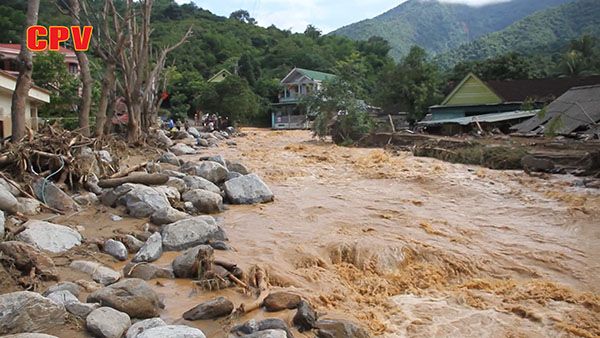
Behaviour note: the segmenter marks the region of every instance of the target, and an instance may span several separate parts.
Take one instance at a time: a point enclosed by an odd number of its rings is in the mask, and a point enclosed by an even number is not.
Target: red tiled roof
[[[13,50],[20,51],[21,47],[21,45],[19,44],[0,44],[0,48],[12,49]],[[71,56],[75,57],[75,52],[67,48],[61,46],[59,50],[60,53],[65,55],[67,56]]]

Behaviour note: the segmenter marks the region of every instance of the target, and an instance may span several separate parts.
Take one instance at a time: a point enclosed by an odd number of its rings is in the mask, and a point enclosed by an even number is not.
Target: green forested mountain
[[[474,40],[482,35],[501,30],[515,22],[537,11],[569,2],[573,0],[515,0],[482,6],[475,7],[462,4],[445,3],[434,0],[410,0],[379,16],[340,28],[330,34],[344,36],[357,40],[365,40],[373,36],[379,36],[389,41],[392,48],[391,54],[396,60],[406,54],[412,45],[417,45],[434,54],[452,50],[463,44]]]
[[[537,12],[511,25],[504,30],[486,35],[472,42],[459,47],[454,50],[438,56],[439,63],[445,66],[451,66],[461,61],[478,60],[494,57],[511,52],[516,52],[524,55],[552,57],[560,57],[572,39],[585,35],[600,37],[600,0],[578,0],[560,6]]]

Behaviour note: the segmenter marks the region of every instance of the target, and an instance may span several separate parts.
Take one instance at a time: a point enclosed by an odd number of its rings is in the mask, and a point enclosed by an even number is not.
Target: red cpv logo
[[[28,27],[27,32],[27,39],[26,43],[28,48],[32,51],[38,52],[47,50],[54,51],[58,51],[60,47],[60,43],[65,42],[72,38],[74,51],[88,51],[93,31],[93,26],[73,26],[69,27],[63,26],[50,26],[47,28],[43,26],[37,25]]]

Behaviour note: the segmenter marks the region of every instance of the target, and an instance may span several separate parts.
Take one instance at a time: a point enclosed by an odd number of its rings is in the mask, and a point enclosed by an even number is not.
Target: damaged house
[[[536,115],[540,109],[550,103],[573,87],[600,84],[600,76],[596,76],[581,78],[564,78],[492,81],[483,81],[471,72],[454,88],[441,104],[430,107],[427,117],[417,124],[429,132],[449,135],[467,132],[474,130],[490,130],[496,128],[505,133],[510,133],[511,127]]]

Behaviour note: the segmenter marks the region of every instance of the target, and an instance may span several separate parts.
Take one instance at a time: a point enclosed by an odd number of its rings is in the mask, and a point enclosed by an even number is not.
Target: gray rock
[[[162,168],[160,164],[151,161],[146,164],[146,171],[149,173],[160,173],[162,172]]]
[[[268,295],[264,300],[262,306],[269,312],[274,312],[281,311],[287,309],[294,309],[300,304],[301,298],[299,295],[283,291],[278,292],[273,292]]]
[[[98,204],[99,200],[98,196],[94,193],[92,192],[87,192],[89,193],[84,193],[74,196],[73,198],[76,203],[82,206],[88,206]]]
[[[166,186],[172,187],[176,189],[180,194],[186,191],[187,189],[186,183],[183,179],[175,177],[169,177],[169,180],[167,181]]]
[[[222,241],[211,241],[209,244],[212,248],[216,250],[227,251],[231,250],[231,247],[226,242]]]
[[[287,333],[287,337],[289,338],[293,338],[293,335],[289,329],[287,324],[286,323],[286,322],[279,318],[268,318],[263,320],[262,320],[257,323],[258,329],[258,331],[273,330],[281,330]]]
[[[198,138],[197,144],[198,146],[205,147],[209,147],[210,144],[209,143],[206,139],[201,139],[203,138],[199,139]]]
[[[37,220],[30,220],[24,224],[27,229],[17,235],[17,239],[35,246],[40,249],[54,253],[61,253],[81,244],[82,237],[77,231],[65,226]]]
[[[122,242],[111,239],[108,239],[104,244],[103,251],[108,254],[121,261],[123,261],[127,260],[128,256],[128,251],[126,247]]]
[[[161,129],[157,129],[155,133],[155,137],[156,139],[162,146],[167,147],[167,148],[172,146],[173,145],[173,141],[166,135],[165,131]]]
[[[78,209],[77,205],[73,199],[59,188],[55,184],[51,182],[47,182],[44,184],[44,179],[38,179],[33,182],[32,187],[36,198],[45,203],[49,206],[55,209],[65,212],[73,211],[77,211]]]
[[[81,291],[81,287],[75,283],[66,281],[67,282],[62,282],[51,286],[45,291],[43,295],[46,296],[53,293],[60,291],[67,291],[76,297],[80,295]]]
[[[99,303],[103,306],[111,307],[119,311],[127,313],[130,317],[144,319],[157,317],[160,311],[164,306],[156,293],[145,281],[135,278],[126,279],[96,291],[89,295],[87,299],[87,303]]]
[[[260,331],[246,335],[241,336],[241,337],[246,338],[288,338],[287,332],[283,330],[267,329],[269,330]]]
[[[0,178],[0,186],[1,186],[6,190],[10,192],[14,197],[19,197],[21,196],[21,192],[15,186],[19,187],[21,186],[17,183],[11,180],[7,180],[1,177]]]
[[[50,335],[39,333],[22,333],[18,334],[2,336],[2,338],[58,338],[58,337]]]
[[[49,295],[45,297],[53,301],[58,304],[65,306],[70,303],[77,303],[79,302],[78,298],[68,291],[66,290],[60,290],[62,291],[57,291],[49,294]]]
[[[118,222],[123,220],[124,219],[120,216],[116,215],[111,215],[111,217],[110,217],[113,222]]]
[[[178,251],[193,247],[202,244],[207,243],[212,240],[219,240],[221,239],[219,227],[215,224],[207,224],[202,218],[194,217],[163,226],[162,232],[163,242],[163,249],[167,251]]]
[[[216,155],[214,156],[202,157],[201,156],[200,161],[211,161],[216,162],[227,168],[227,166],[225,158],[221,155]]]
[[[101,161],[106,163],[111,164],[113,163],[113,159],[111,153],[105,150],[101,150],[95,152],[98,157],[100,160]]]
[[[234,172],[238,173],[242,175],[246,175],[250,174],[250,172],[248,168],[240,162],[238,161],[226,161],[227,167],[230,172]]]
[[[24,275],[29,275],[35,268],[35,275],[39,277],[43,280],[58,280],[59,277],[52,259],[42,251],[31,245],[21,241],[5,241],[0,243],[0,253],[5,264],[9,263],[12,266],[19,270]]]
[[[85,273],[91,276],[93,280],[103,285],[108,285],[117,282],[121,277],[120,273],[100,264],[96,262],[77,260],[78,261],[73,261],[70,265],[71,268]]]
[[[66,312],[63,306],[34,292],[22,291],[0,295],[0,334],[5,334],[40,331],[45,331],[64,324],[65,320]]]
[[[223,201],[222,196],[216,193],[205,190],[200,189],[191,190],[184,193],[182,197],[185,202],[191,202],[196,210],[203,213],[218,213],[224,210]]]
[[[234,178],[224,183],[224,190],[228,200],[233,204],[252,204],[270,202],[274,200],[274,195],[267,185],[255,174],[251,174],[236,178]]]
[[[190,162],[186,163],[181,167],[181,171],[191,175],[194,175],[202,177],[216,184],[220,184],[225,181],[228,171],[224,166],[216,162],[210,161],[204,161],[199,163]]]
[[[220,188],[210,181],[198,176],[190,175],[183,178],[183,180],[185,183],[187,190],[193,190],[200,189],[209,191],[218,194],[221,192]]]
[[[156,190],[159,192],[163,193],[169,200],[170,201],[178,201],[181,199],[181,195],[177,188],[172,187],[168,186],[156,186],[152,188]]]
[[[201,330],[187,326],[181,325],[168,325],[149,329],[143,332],[136,337],[139,338],[207,338]]]
[[[234,309],[234,304],[229,300],[223,297],[219,297],[208,301],[204,302],[191,309],[187,311],[183,314],[183,318],[190,321],[199,320],[214,319],[226,316],[232,313]]]
[[[137,338],[141,333],[150,329],[167,325],[162,319],[158,318],[153,318],[149,319],[143,320],[133,324],[128,330],[125,337],[128,338]]]
[[[521,164],[526,172],[550,172],[555,169],[555,165],[553,161],[545,158],[536,157],[531,155],[525,155],[521,160]]]
[[[187,132],[193,136],[194,138],[198,138],[200,137],[200,133],[197,129],[193,127],[189,127],[187,130]]]
[[[0,210],[4,211],[10,214],[15,214],[18,210],[18,201],[16,197],[3,185],[0,185]]]
[[[129,278],[137,278],[145,280],[150,280],[159,278],[170,279],[174,279],[175,277],[173,271],[165,268],[160,267],[154,264],[148,263],[134,263],[132,262],[128,264],[123,268],[124,277]]]
[[[0,241],[4,238],[5,232],[5,217],[4,212],[0,210]]]
[[[369,338],[370,336],[368,332],[362,328],[355,324],[349,321],[343,320],[335,320],[323,319],[325,320],[320,320],[316,323],[316,327],[318,330],[316,335],[320,338]]]
[[[167,207],[169,208],[162,209],[155,212],[151,217],[151,221],[156,225],[161,225],[173,223],[185,219],[193,217],[186,213],[171,207]]]
[[[158,260],[162,254],[163,250],[162,249],[162,237],[160,233],[156,232],[150,236],[142,248],[138,252],[135,256],[132,261],[135,262],[152,262]]]
[[[90,303],[72,302],[74,303],[69,303],[65,306],[67,311],[72,314],[80,318],[85,319],[86,319],[89,314],[93,311],[101,307],[100,306],[100,305],[96,303]]]
[[[229,172],[226,180],[228,181],[239,177],[243,176],[242,174],[235,172]]]
[[[297,312],[293,318],[293,324],[298,328],[300,332],[303,332],[311,330],[315,327],[317,319],[317,314],[306,300],[302,300],[299,304],[297,308]]]
[[[237,146],[237,142],[232,140],[230,140],[226,142],[227,145],[233,147]]]
[[[144,242],[131,235],[125,235],[121,240],[126,247],[129,253],[133,253],[134,254],[138,252],[144,244]]]
[[[183,178],[188,175],[186,174],[178,171],[172,170],[163,170],[162,174],[170,177],[179,178]]]
[[[100,201],[105,205],[111,207],[115,207],[119,201],[120,202],[123,203],[123,197],[128,193],[134,189],[134,185],[130,184],[124,184],[116,188],[104,191],[100,197]]]
[[[176,144],[170,148],[170,151],[174,154],[178,156],[195,154],[196,150],[193,148],[185,144],[181,143]]]
[[[213,250],[210,246],[205,245],[201,245],[186,250],[181,254],[177,257],[176,257],[172,263],[172,268],[174,273],[177,278],[190,278],[194,277],[191,273],[191,269],[195,261],[195,259],[198,254],[198,252],[201,248],[205,250]]]
[[[17,199],[19,203],[18,207],[18,211],[23,214],[30,216],[33,216],[39,214],[41,209],[41,204],[38,200],[30,198],[19,197]]]
[[[121,312],[109,307],[101,307],[91,312],[86,319],[86,327],[95,337],[102,338],[121,338],[123,335],[131,325],[130,317],[125,313]]]
[[[184,202],[184,208],[186,213],[191,214],[197,214],[198,212],[194,206],[192,202]]]
[[[129,192],[124,195],[123,201],[127,208],[130,215],[134,217],[148,217],[158,210],[171,206],[165,194],[145,185],[135,184],[125,184],[122,186],[128,186],[132,188]]]

